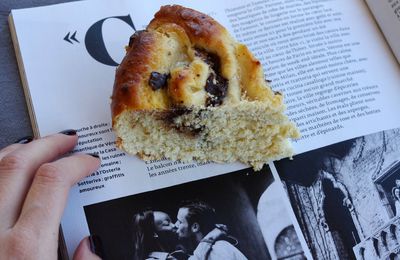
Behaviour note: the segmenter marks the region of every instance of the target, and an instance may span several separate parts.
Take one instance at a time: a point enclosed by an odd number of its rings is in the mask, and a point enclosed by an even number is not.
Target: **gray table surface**
[[[0,0],[0,149],[12,143],[21,138],[28,136],[32,136],[32,130],[19,73],[17,63],[7,19],[11,9],[15,9],[33,7],[70,1],[50,0]]]

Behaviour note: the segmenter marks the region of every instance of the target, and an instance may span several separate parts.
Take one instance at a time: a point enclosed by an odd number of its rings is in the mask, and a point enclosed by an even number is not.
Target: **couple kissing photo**
[[[205,259],[209,260],[220,259],[234,260],[251,259],[284,259],[292,257],[296,259],[305,259],[303,250],[292,222],[281,199],[284,196],[279,193],[281,182],[275,181],[269,167],[265,166],[261,171],[255,172],[251,169],[245,169],[209,178],[193,181],[170,187],[93,204],[84,207],[85,214],[91,236],[96,236],[101,243],[104,259],[150,260],[175,259]]]
[[[228,230],[226,226],[222,224],[218,224],[215,209],[206,203],[201,201],[183,202],[178,210],[175,224],[167,213],[155,210],[148,210],[135,214],[133,220],[133,233],[134,259],[237,259],[248,259],[234,246],[239,242],[233,237],[228,235]]]

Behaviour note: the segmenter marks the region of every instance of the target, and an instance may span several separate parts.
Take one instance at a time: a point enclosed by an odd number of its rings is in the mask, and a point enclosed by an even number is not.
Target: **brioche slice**
[[[290,157],[293,153],[289,139],[300,137],[296,127],[284,114],[283,95],[272,91],[265,80],[261,64],[250,52],[246,46],[235,41],[224,27],[210,17],[197,11],[177,5],[161,7],[145,30],[136,32],[130,39],[126,55],[117,69],[111,105],[113,125],[117,138],[117,146],[130,154],[135,154],[144,159],[158,159],[165,158],[187,162],[193,160],[201,161],[230,162],[238,161],[252,165],[256,169],[260,169],[264,163],[285,157]]]

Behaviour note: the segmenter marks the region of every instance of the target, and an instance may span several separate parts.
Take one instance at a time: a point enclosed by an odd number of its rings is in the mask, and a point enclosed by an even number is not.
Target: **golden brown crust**
[[[155,14],[155,18],[149,23],[148,29],[155,29],[165,24],[172,23],[176,24],[183,28],[192,42],[201,47],[213,49],[222,45],[222,38],[228,35],[226,29],[213,19],[206,15],[195,10],[177,5],[170,6],[164,6]]]
[[[127,53],[123,60],[117,69],[116,74],[112,98],[113,101],[111,106],[113,118],[119,114],[128,107],[143,108],[144,104],[140,97],[140,85],[145,79],[143,78],[148,69],[147,65],[151,61],[154,46],[155,38],[153,34],[145,31],[138,31],[131,39],[131,46],[128,48]]]
[[[144,31],[138,32],[131,38],[126,56],[117,70],[112,100],[113,129],[117,135],[116,145],[130,154],[135,154],[144,159],[158,159],[165,158],[187,162],[191,160],[223,162],[239,161],[251,164],[255,168],[259,170],[266,161],[293,155],[288,139],[298,137],[298,131],[283,113],[284,109],[282,96],[273,92],[265,81],[261,63],[256,59],[245,45],[236,42],[229,34],[224,27],[210,17],[194,10],[175,5],[162,7]]]
[[[274,95],[269,87],[265,87],[267,84],[265,80],[262,68],[260,61],[255,58],[245,45],[241,44],[237,44],[236,49],[236,56],[240,65],[239,73],[240,83],[243,89],[246,93],[246,98],[251,101],[258,100],[270,100],[278,106],[283,102],[281,95]]]
[[[149,24],[148,29],[156,29],[165,24],[172,23],[176,24],[184,29],[185,32],[188,36],[193,46],[218,55],[221,61],[221,73],[224,78],[231,79],[237,71],[234,65],[235,57],[233,46],[234,42],[227,30],[225,28],[212,18],[202,13],[195,10],[177,5],[173,5],[171,6],[165,6],[161,7],[160,11],[155,14],[155,18]]]
[[[250,101],[268,101],[273,106],[279,107],[283,104],[281,95],[275,95],[265,82],[261,64],[244,45],[238,43],[232,38],[224,27],[210,17],[195,10],[176,5],[164,6],[157,12],[145,31],[136,32],[132,37],[125,57],[117,70],[111,104],[113,122],[124,110],[163,110],[178,106],[199,106],[218,105],[238,102],[243,98]],[[155,90],[150,86],[149,79],[152,72],[166,75],[168,85]],[[212,64],[204,56],[218,58]],[[220,100],[215,100],[215,92],[223,95]],[[198,51],[203,52],[198,55]]]

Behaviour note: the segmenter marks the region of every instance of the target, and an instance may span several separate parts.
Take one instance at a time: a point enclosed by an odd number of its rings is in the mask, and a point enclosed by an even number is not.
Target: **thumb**
[[[92,237],[85,237],[79,244],[77,248],[74,253],[73,260],[101,260],[101,257],[97,255],[97,254],[101,255],[98,247],[100,246],[98,242],[100,241],[94,236],[90,236]],[[95,243],[96,241],[97,239],[97,243]]]

